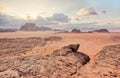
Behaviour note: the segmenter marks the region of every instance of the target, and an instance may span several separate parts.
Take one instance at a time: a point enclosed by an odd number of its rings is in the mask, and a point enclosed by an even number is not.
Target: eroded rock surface
[[[120,44],[116,45],[113,45],[105,47],[104,49],[97,54],[96,54],[94,62],[92,62],[90,66],[86,66],[81,69],[80,73],[81,73],[83,78],[85,77],[86,78],[120,78]]]
[[[22,38],[10,38],[12,39],[8,38],[10,39],[6,38],[0,39],[0,60],[1,62],[3,58],[13,56],[14,57],[15,56],[19,56],[24,53],[26,53],[26,51],[30,51],[35,47],[41,47],[46,45],[48,41],[58,41],[62,39],[61,37],[55,36],[51,36],[46,38],[36,37]]]
[[[77,52],[78,48],[79,48],[79,44],[72,44],[67,46],[60,48],[62,49],[55,50],[51,55],[45,56],[32,56],[22,57],[15,59],[4,62],[0,62],[0,77],[9,78],[9,77],[11,78],[15,77],[13,78],[78,78],[79,75],[80,77],[80,73],[78,72],[82,66],[83,67],[90,59],[89,56],[83,53],[79,52]]]
[[[116,77],[120,78],[120,44],[118,45],[114,45],[105,47],[101,52],[96,55],[96,59],[97,58],[94,65],[96,69],[99,67],[100,67],[100,70],[99,70],[102,77],[107,77],[111,78]],[[105,70],[103,73],[102,70]]]

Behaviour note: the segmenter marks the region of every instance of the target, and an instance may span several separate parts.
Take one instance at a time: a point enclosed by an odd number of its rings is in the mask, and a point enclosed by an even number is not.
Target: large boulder
[[[10,60],[6,62],[0,62],[1,66],[0,67],[0,77],[22,78],[24,77],[25,78],[79,78],[77,77],[81,74],[77,71],[82,67],[90,60],[89,56],[83,53],[77,51],[79,47],[79,44],[72,44],[67,46],[60,48],[62,49],[55,50],[51,55],[45,56],[34,56],[22,57],[12,60]],[[10,71],[11,73],[8,72]]]

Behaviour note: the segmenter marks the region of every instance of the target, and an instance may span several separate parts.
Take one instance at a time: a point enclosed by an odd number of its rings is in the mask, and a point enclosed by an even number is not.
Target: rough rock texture
[[[97,58],[94,66],[97,68],[98,67],[102,68],[101,69],[100,71],[102,71],[100,72],[102,77],[105,77],[106,76],[110,78],[115,77],[119,77],[120,78],[120,44],[118,45],[114,45],[105,47],[101,52],[96,55],[96,59]],[[101,70],[106,70],[106,72],[101,72],[103,71]]]
[[[78,33],[82,32],[78,29],[72,29],[72,31],[70,32],[74,33]]]
[[[95,60],[91,66],[89,66],[89,71],[87,66],[82,69],[81,68],[81,72],[80,70],[81,74],[83,74],[83,78],[85,77],[86,78],[120,78],[120,44],[116,45],[113,45],[105,47],[104,49],[97,54],[96,53]],[[84,71],[85,70],[87,71]]]
[[[51,36],[46,38],[36,37],[22,38],[14,38],[8,39],[6,38],[0,39],[0,46],[1,44],[0,49],[0,61],[2,61],[2,59],[6,58],[4,57],[12,56],[10,57],[14,56],[12,57],[17,56],[21,54],[26,53],[26,51],[30,51],[33,49],[31,48],[37,47],[41,47],[46,45],[48,41],[52,41],[50,40],[54,41],[58,41],[62,39],[61,37],[55,36]]]
[[[80,77],[80,73],[78,71],[85,64],[90,60],[89,56],[86,55],[86,54],[79,52],[77,52],[79,45],[80,44],[71,44],[73,45],[69,45],[62,48],[54,51],[53,54],[46,56],[34,56],[22,57],[15,59],[4,62],[0,62],[0,78],[4,77],[5,78],[78,78],[79,75]]]
[[[47,41],[58,41],[62,39],[61,37],[56,36],[52,36],[50,37],[46,37],[44,38],[46,42]]]

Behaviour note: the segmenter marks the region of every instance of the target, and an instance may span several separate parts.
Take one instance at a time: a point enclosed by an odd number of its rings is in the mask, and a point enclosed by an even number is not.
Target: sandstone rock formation
[[[21,27],[20,30],[25,31],[41,31],[52,30],[50,28],[41,26],[41,27],[36,26],[36,24],[34,23],[27,23]]]
[[[0,77],[9,78],[79,78],[77,77],[81,74],[77,71],[83,66],[88,62],[89,62],[90,58],[86,54],[79,52],[77,52],[78,48],[79,48],[79,44],[71,44],[73,45],[69,45],[62,48],[54,51],[51,55],[45,56],[32,56],[22,57],[15,59],[4,62],[0,62]]]
[[[94,30],[90,32],[95,32],[104,33],[108,33],[110,32],[106,29],[97,29],[99,30]]]
[[[106,77],[111,78],[116,77],[120,78],[120,44],[117,45],[113,45],[105,47],[105,48],[96,55],[96,58],[94,66],[95,66],[95,69],[100,68],[99,73],[100,71],[101,77]],[[104,72],[101,71],[105,70],[104,71]]]
[[[72,29],[72,31],[70,32],[74,33],[78,33],[82,32],[78,29]]]
[[[81,69],[82,71],[79,72],[82,74],[82,78],[85,78],[83,77],[88,78],[92,78],[90,77],[95,78],[120,78],[120,44],[117,45],[113,45],[105,47],[104,49],[97,54],[96,53],[94,62],[91,62],[93,63],[89,66],[88,67],[86,66]]]
[[[37,24],[31,23],[27,23],[21,27],[20,30],[25,31],[39,31],[39,27],[37,26],[35,25]]]

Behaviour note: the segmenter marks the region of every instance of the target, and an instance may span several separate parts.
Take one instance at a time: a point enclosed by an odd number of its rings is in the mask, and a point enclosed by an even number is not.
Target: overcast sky
[[[1,28],[3,26],[18,26],[26,22],[34,22],[38,24],[45,25],[60,25],[65,24],[63,25],[70,24],[81,24],[86,26],[89,24],[100,26],[120,26],[120,0],[0,0],[0,24]]]

